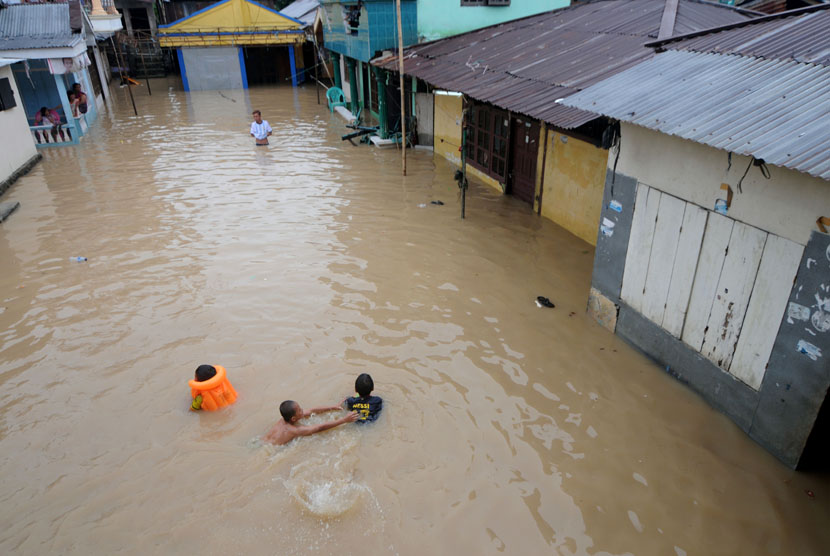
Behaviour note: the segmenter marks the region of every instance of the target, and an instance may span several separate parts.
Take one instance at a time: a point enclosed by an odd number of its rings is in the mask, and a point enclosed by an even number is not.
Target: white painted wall
[[[0,78],[9,78],[17,105],[9,110],[0,111],[0,162],[0,182],[7,179],[37,153],[33,136],[29,129],[29,125],[10,65],[0,68]]]
[[[830,182],[796,171],[768,164],[771,176],[769,180],[762,177],[759,168],[752,166],[742,184],[742,194],[737,191],[736,185],[750,162],[750,157],[732,155],[732,169],[728,170],[727,152],[622,122],[620,155],[617,165],[617,172],[636,178],[641,182],[708,209],[713,209],[716,199],[725,197],[725,192],[720,189],[722,183],[730,184],[734,192],[732,205],[728,213],[729,217],[790,240],[805,246],[819,216],[830,216]],[[614,150],[609,157],[609,169],[614,166]]]

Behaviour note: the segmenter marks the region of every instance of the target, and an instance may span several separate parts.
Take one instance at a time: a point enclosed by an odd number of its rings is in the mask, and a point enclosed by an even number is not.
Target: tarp
[[[68,58],[49,58],[47,61],[50,73],[54,75],[60,75],[68,73],[73,73],[81,70],[91,65],[88,55],[85,52],[74,57]]]

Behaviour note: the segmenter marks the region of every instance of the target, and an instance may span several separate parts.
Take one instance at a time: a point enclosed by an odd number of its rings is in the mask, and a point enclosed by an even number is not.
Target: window
[[[510,0],[460,0],[460,4],[462,7],[469,6],[510,6]]]
[[[357,4],[351,5],[342,5],[341,8],[347,35],[358,35],[358,29],[360,25],[360,20],[362,4],[362,0],[358,0]]]
[[[477,104],[472,107],[469,117],[467,133],[467,161],[492,177],[502,182],[506,180],[509,120],[506,112],[490,106]]]
[[[0,79],[0,110],[8,110],[16,106],[16,102],[14,97],[14,93],[11,87],[10,81],[7,77]]]

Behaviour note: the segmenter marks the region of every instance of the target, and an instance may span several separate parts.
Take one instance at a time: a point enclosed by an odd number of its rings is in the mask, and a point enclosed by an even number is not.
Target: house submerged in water
[[[830,374],[830,110],[830,4],[778,14],[652,42],[656,56],[563,100],[564,105],[601,114],[620,123],[620,140],[609,159],[592,283],[591,306],[605,325],[655,358],[672,374],[734,420],[751,437],[791,467],[830,469],[830,408],[827,399]]]

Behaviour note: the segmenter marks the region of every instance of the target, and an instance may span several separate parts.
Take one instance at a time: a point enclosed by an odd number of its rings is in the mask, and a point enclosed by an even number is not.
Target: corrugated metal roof
[[[405,49],[405,74],[415,76],[436,87],[462,92],[473,98],[568,129],[577,127],[597,117],[592,114],[553,102],[634,65],[653,56],[653,51],[642,44],[657,37],[665,4],[664,0],[599,0],[579,4]],[[680,0],[674,33],[685,33],[707,27],[746,20],[749,16],[728,7],[691,0]],[[397,58],[391,56],[373,61],[375,65],[394,71],[398,71]]]
[[[569,97],[562,103],[573,108],[588,110],[616,119],[735,153],[754,156],[768,163],[789,168],[830,180],[830,67],[787,60],[769,60],[754,57],[670,50]]]
[[[301,21],[307,25],[313,24],[316,16],[316,11],[320,4],[319,0],[296,0],[287,6],[281,9],[280,13]]]
[[[82,33],[73,33],[70,24],[69,3],[50,3],[48,4],[22,4],[10,5],[0,11],[0,50],[16,50],[40,48],[55,48],[72,46],[83,40]]]
[[[668,39],[658,44],[662,49],[678,49],[701,52],[714,52],[783,60],[791,60],[830,65],[830,4],[791,11],[760,18],[749,23],[685,39]]]

